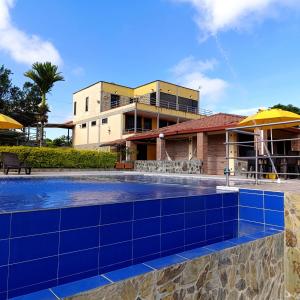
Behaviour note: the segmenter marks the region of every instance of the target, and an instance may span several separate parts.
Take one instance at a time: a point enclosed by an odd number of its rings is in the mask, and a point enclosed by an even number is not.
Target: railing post
[[[230,186],[229,175],[229,133],[230,132],[226,131],[226,161],[227,159],[226,164],[226,171],[225,169],[226,177],[226,186]]]

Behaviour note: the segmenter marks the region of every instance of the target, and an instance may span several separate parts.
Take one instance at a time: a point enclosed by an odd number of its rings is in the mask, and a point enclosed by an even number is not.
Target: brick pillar
[[[203,161],[203,173],[206,174],[207,174],[208,170],[208,137],[206,133],[202,132],[198,133],[197,134],[197,159]]]
[[[166,160],[166,154],[165,143],[165,139],[157,138],[156,141],[156,160],[160,161],[165,160]]]
[[[137,150],[137,148],[136,144],[132,141],[126,141],[126,160],[128,161],[132,160],[136,160]]]

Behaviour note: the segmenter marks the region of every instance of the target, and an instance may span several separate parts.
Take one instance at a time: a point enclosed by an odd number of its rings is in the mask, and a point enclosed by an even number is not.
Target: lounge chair
[[[29,175],[31,172],[32,167],[24,162],[20,161],[16,153],[2,152],[1,154],[2,160],[2,165],[4,174],[8,174],[10,169],[14,169],[18,170],[18,174],[20,174],[22,168],[26,169],[25,170],[25,174]]]

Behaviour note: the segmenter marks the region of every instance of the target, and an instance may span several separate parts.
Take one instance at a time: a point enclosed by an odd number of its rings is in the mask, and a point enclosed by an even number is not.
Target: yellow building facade
[[[113,83],[101,81],[91,85],[78,91],[73,94],[73,122],[74,126],[73,135],[73,145],[75,148],[88,149],[109,149],[109,144],[115,141],[124,139],[133,134],[163,127],[193,119],[200,118],[199,109],[199,91],[163,81],[158,80],[134,88],[128,87]]]

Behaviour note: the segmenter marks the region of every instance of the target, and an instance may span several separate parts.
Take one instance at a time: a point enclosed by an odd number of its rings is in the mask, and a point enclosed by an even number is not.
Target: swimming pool
[[[104,273],[184,251],[212,244],[267,229],[281,230],[283,226],[276,218],[283,216],[280,203],[275,209],[264,206],[270,198],[279,203],[284,202],[279,194],[267,194],[245,190],[241,193],[235,192],[216,192],[217,182],[179,179],[126,176],[124,177],[110,177],[27,179],[11,179],[1,182],[0,216],[0,299],[5,299]],[[253,208],[253,203],[260,206]],[[266,220],[271,220],[267,225]]]

